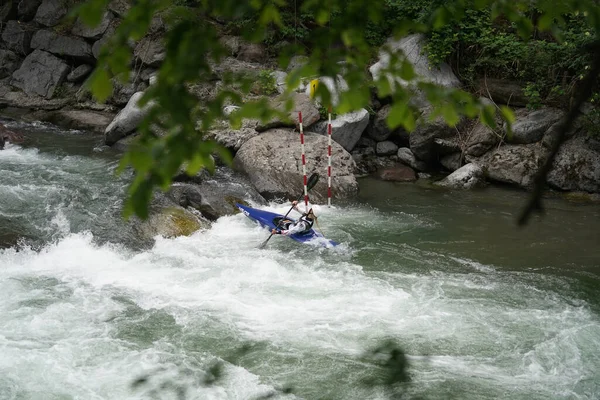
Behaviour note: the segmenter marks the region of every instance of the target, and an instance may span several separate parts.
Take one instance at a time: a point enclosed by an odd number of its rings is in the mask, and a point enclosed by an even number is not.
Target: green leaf
[[[490,105],[484,107],[481,111],[480,116],[481,121],[487,126],[493,129],[497,128],[496,127],[495,114],[495,110],[494,106]]]
[[[92,93],[96,98],[101,103],[105,101],[112,93],[113,87],[108,74],[107,70],[103,68],[97,68],[89,79],[89,86]]]
[[[413,114],[410,108],[406,102],[396,102],[392,107],[386,119],[389,128],[393,130],[402,125],[407,131],[412,132],[416,126],[416,122]]]
[[[516,118],[513,112],[509,107],[505,106],[501,106],[500,109],[502,117],[510,124],[513,124],[516,120]]]

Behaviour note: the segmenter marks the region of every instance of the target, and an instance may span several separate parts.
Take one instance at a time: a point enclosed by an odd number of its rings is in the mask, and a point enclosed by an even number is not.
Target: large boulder
[[[138,102],[144,94],[143,92],[136,92],[130,99],[126,106],[121,110],[107,127],[105,131],[105,144],[109,145],[113,145],[122,138],[134,132],[138,126],[148,113],[153,104],[149,103],[142,107],[138,106]]]
[[[365,109],[359,109],[361,110],[340,115],[333,119],[331,124],[332,128],[332,139],[338,143],[348,151],[351,152],[361,137],[369,122],[369,112]],[[328,121],[322,121],[312,126],[311,131],[325,135],[328,134]]]
[[[529,144],[527,145],[504,145],[487,153],[478,159],[467,158],[468,161],[473,161],[482,167],[486,173],[488,178],[495,181],[516,185],[523,188],[530,188],[533,184],[535,176],[542,162],[540,146],[536,144]]]
[[[251,121],[243,121],[241,129],[233,129],[227,124],[223,124],[222,126],[213,128],[206,134],[206,138],[215,140],[222,145],[233,151],[238,151],[244,143],[259,134],[256,130],[256,121],[253,125]]]
[[[97,26],[91,27],[84,23],[78,18],[73,27],[71,31],[73,34],[87,39],[92,39],[96,40],[101,38],[107,30],[114,18],[111,12],[108,11],[103,14],[101,22]]]
[[[379,61],[369,68],[374,80],[378,80],[383,70],[389,67],[391,58],[390,53],[394,54],[399,53],[403,54],[412,65],[417,77],[416,80],[434,83],[446,87],[456,87],[460,86],[460,82],[448,64],[442,63],[437,67],[430,64],[427,53],[425,50],[426,39],[423,34],[413,34],[398,40],[390,39],[379,53]],[[387,75],[387,79],[392,83],[396,82],[405,87],[408,83],[397,76]]]
[[[488,94],[494,102],[512,106],[523,107],[527,105],[529,101],[525,95],[522,86],[517,82],[500,79],[488,78],[480,80],[480,92]]]
[[[517,117],[515,122],[512,126],[512,135],[507,137],[510,143],[523,144],[534,143],[540,141],[543,137],[545,132],[556,122],[561,119],[564,114],[561,110],[550,108],[542,108],[542,109],[531,112],[524,110],[517,111],[516,116]]]
[[[13,73],[11,84],[21,89],[28,94],[35,94],[50,99],[53,95],[55,90],[65,79],[69,71],[69,67],[65,62],[49,53],[40,50],[36,50],[25,58],[20,68]]]
[[[35,33],[31,40],[31,46],[32,48],[46,51],[62,57],[70,57],[78,61],[94,63],[94,58],[92,52],[92,47],[85,40],[73,37],[63,36],[51,31],[45,30],[40,30]]]
[[[67,81],[70,82],[78,82],[83,80],[92,72],[93,68],[91,65],[85,64],[81,64],[70,72],[67,77]]]
[[[13,52],[9,50],[4,50],[0,49],[0,79],[4,78],[8,76],[11,76],[14,71],[19,67],[20,61],[19,57]]]
[[[251,139],[243,145],[234,158],[234,165],[239,169],[247,173],[252,183],[261,195],[268,199],[277,198],[297,198],[302,191],[303,183],[301,151],[301,145],[298,133],[288,129],[273,129]],[[310,192],[310,196],[313,201],[324,201],[327,197],[327,165],[328,161],[327,152],[327,137],[308,131],[305,135],[305,144],[307,168],[308,175],[316,171],[322,178],[314,189]],[[358,185],[354,175],[355,163],[349,153],[335,141],[332,145],[332,194],[334,198],[345,198],[352,197],[358,193]]]
[[[433,183],[436,185],[449,188],[458,189],[470,189],[475,187],[482,186],[485,184],[484,172],[480,165],[473,163],[469,163],[458,169],[440,181]]]
[[[595,193],[600,193],[600,152],[590,145],[590,140],[582,135],[578,135],[563,143],[554,161],[552,168],[547,177],[547,182],[551,187],[562,190],[575,191],[583,191]]]
[[[63,0],[43,0],[41,4],[37,9],[34,19],[34,21],[44,26],[51,27],[58,25],[61,21],[66,15],[68,11],[67,2]]]
[[[96,133],[103,133],[114,117],[113,113],[104,112],[89,110],[59,110],[44,114],[40,119],[68,129],[84,130]]]
[[[391,138],[404,144],[408,145],[409,141],[409,134],[403,127],[399,127],[391,131],[386,121],[391,110],[391,105],[388,104],[382,107],[376,114],[366,129],[366,135],[376,141],[383,141]]]
[[[12,20],[8,21],[2,33],[2,38],[8,49],[13,51],[16,53],[24,56],[29,54],[31,50],[30,43],[35,27],[29,24],[25,24]]]

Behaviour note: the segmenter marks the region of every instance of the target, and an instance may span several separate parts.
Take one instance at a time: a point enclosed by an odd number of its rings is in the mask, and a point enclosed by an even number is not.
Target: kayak
[[[249,218],[257,222],[262,226],[268,228],[270,231],[277,228],[281,220],[284,219],[282,223],[279,226],[280,230],[286,222],[293,222],[293,220],[289,218],[285,218],[284,215],[258,209],[236,203],[236,207],[245,215]],[[282,235],[302,243],[307,243],[309,242],[321,245],[326,247],[337,246],[337,242],[325,238],[323,235],[311,228],[310,230],[289,235]]]

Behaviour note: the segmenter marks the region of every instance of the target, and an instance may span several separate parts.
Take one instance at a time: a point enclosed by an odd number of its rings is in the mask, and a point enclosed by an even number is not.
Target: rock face
[[[467,138],[465,142],[465,154],[472,156],[478,157],[482,155],[498,144],[500,140],[500,136],[497,134],[490,128],[478,121],[471,131],[466,134]]]
[[[483,169],[478,164],[470,163],[458,169],[442,180],[434,183],[436,185],[450,188],[461,189],[469,189],[480,186],[483,186],[485,182]]]
[[[332,139],[350,152],[354,148],[368,124],[369,120],[369,113],[364,109],[361,110],[341,115],[332,120]],[[320,134],[327,135],[328,125],[328,121],[321,121],[314,126],[311,130]]]
[[[525,188],[531,188],[535,175],[539,169],[541,152],[539,146],[535,144],[527,145],[506,145],[487,153],[475,162],[483,168],[489,178],[495,181],[516,185]]]
[[[0,49],[0,79],[4,78],[11,75],[19,66],[20,61],[18,56],[13,52],[8,50],[4,50]]]
[[[20,68],[13,73],[12,85],[21,88],[24,92],[41,96],[49,99],[52,97],[57,86],[61,84],[67,76],[69,69],[68,65],[60,59],[47,52],[39,50],[36,50],[25,58]]]
[[[460,85],[460,82],[446,63],[442,63],[439,67],[433,67],[429,62],[427,54],[424,48],[426,37],[422,34],[414,34],[405,37],[399,40],[389,40],[386,46],[390,49],[392,53],[403,53],[412,65],[416,74],[420,80],[435,83],[442,86],[449,87],[456,87]],[[378,80],[382,70],[389,67],[391,57],[387,51],[382,50],[380,53],[380,60],[369,68],[374,80]],[[398,83],[404,86],[407,83],[400,78],[388,76],[390,80]]]
[[[45,26],[50,27],[58,25],[66,14],[68,10],[66,6],[67,3],[63,0],[44,0],[41,4],[37,9],[34,20],[38,23]]]
[[[161,40],[156,38],[146,37],[141,40],[136,46],[134,50],[134,56],[139,60],[145,65],[153,67],[157,67],[160,66],[166,55],[164,46]]]
[[[414,155],[421,160],[428,162],[434,161],[439,155],[436,150],[435,145],[435,140],[439,138],[446,138],[453,137],[455,133],[454,129],[448,126],[442,118],[438,118],[434,121],[420,123],[413,132],[409,135],[410,149],[414,154]]]
[[[319,111],[311,100],[306,94],[300,93],[294,93],[292,97],[294,104],[293,108],[289,115],[289,119],[293,122],[290,123],[276,118],[264,124],[259,124],[255,129],[260,132],[274,128],[298,126],[299,122],[299,117],[298,113],[302,112],[303,125],[304,129],[309,127],[320,119]],[[280,96],[272,101],[271,106],[276,109],[283,110],[285,103],[285,98]]]
[[[78,19],[73,27],[71,32],[75,35],[85,38],[90,39],[100,39],[107,30],[114,18],[111,12],[105,12],[100,23],[94,27],[90,27],[85,24]]]
[[[31,48],[42,50],[64,57],[69,57],[80,61],[93,63],[94,59],[91,46],[88,43],[81,39],[59,35],[53,32],[44,30],[40,30],[35,33],[31,40]]]
[[[273,129],[251,139],[243,145],[234,158],[234,165],[239,169],[247,173],[252,183],[261,195],[267,199],[280,198],[297,198],[302,193],[303,181],[301,155],[301,146],[298,133],[291,130],[281,129]],[[312,201],[324,201],[327,197],[327,163],[327,137],[318,134],[307,132],[305,136],[305,142],[307,171],[309,175],[316,171],[322,178],[309,194]],[[358,185],[354,175],[355,163],[351,156],[338,143],[332,143],[332,194],[334,198],[347,198],[356,195],[358,191]]]
[[[2,33],[2,38],[8,49],[13,51],[18,54],[25,56],[29,53],[31,49],[30,44],[33,33],[35,29],[34,25],[22,24],[16,21],[12,20],[7,22],[6,26]]]
[[[573,191],[585,191],[595,193],[600,193],[600,152],[591,146],[583,135],[579,135],[565,142],[559,151],[547,179],[549,185],[557,189]]]

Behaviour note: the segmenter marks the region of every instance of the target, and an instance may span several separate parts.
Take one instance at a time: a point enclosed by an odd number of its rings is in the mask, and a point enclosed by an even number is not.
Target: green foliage
[[[204,140],[204,135],[217,120],[225,119],[222,110],[225,104],[244,104],[240,110],[229,117],[231,124],[240,124],[242,118],[258,118],[266,121],[277,115],[284,115],[292,108],[291,101],[284,101],[286,109],[273,110],[266,100],[243,102],[255,83],[240,73],[224,74],[216,94],[208,99],[198,98],[189,88],[214,82],[214,67],[228,53],[219,40],[224,20],[230,33],[234,28],[243,39],[256,42],[288,40],[289,44],[281,49],[278,60],[283,68],[294,55],[307,54],[307,64],[290,72],[287,79],[288,87],[294,87],[303,79],[318,76],[342,76],[349,86],[333,112],[343,113],[368,106],[372,96],[371,87],[375,87],[375,96],[391,100],[393,110],[388,119],[391,129],[400,126],[412,131],[420,115],[410,102],[413,88],[418,88],[433,106],[429,118],[441,117],[451,125],[457,124],[460,115],[479,117],[492,127],[495,123],[495,113],[466,91],[440,87],[429,83],[405,84],[414,80],[414,70],[404,58],[391,53],[389,64],[371,86],[369,71],[375,47],[391,34],[401,35],[411,32],[424,32],[429,36],[428,53],[433,62],[449,60],[463,79],[473,83],[482,75],[511,78],[535,84],[541,102],[551,93],[569,95],[589,64],[589,53],[581,50],[597,37],[600,30],[600,7],[592,0],[537,1],[535,8],[528,1],[472,0],[416,0],[408,2],[404,0],[299,0],[293,4],[280,0],[241,2],[237,0],[138,0],[131,7],[109,43],[101,52],[96,70],[89,80],[91,90],[99,100],[106,99],[111,93],[111,78],[128,78],[132,58],[130,42],[139,40],[146,34],[153,16],[161,12],[170,28],[165,40],[166,57],[159,70],[157,83],[146,91],[141,103],[149,108],[149,115],[140,126],[138,139],[123,159],[122,168],[133,167],[136,172],[125,207],[125,213],[146,216],[148,203],[155,188],[167,190],[173,177],[184,167],[190,174],[201,168],[214,169],[213,153],[218,153],[220,158],[232,159],[218,143]],[[108,0],[90,0],[78,9],[82,19],[89,24],[99,23]],[[273,89],[272,81],[264,72],[257,80],[265,91]],[[328,104],[331,96],[325,85],[319,85],[318,94],[323,104]]]
[[[528,82],[524,88],[523,91],[528,100],[527,109],[534,110],[540,108],[542,104],[540,93],[540,85],[532,82]]]
[[[278,93],[276,80],[273,75],[273,70],[261,70],[258,75],[257,78],[253,92],[257,94],[270,95]]]

